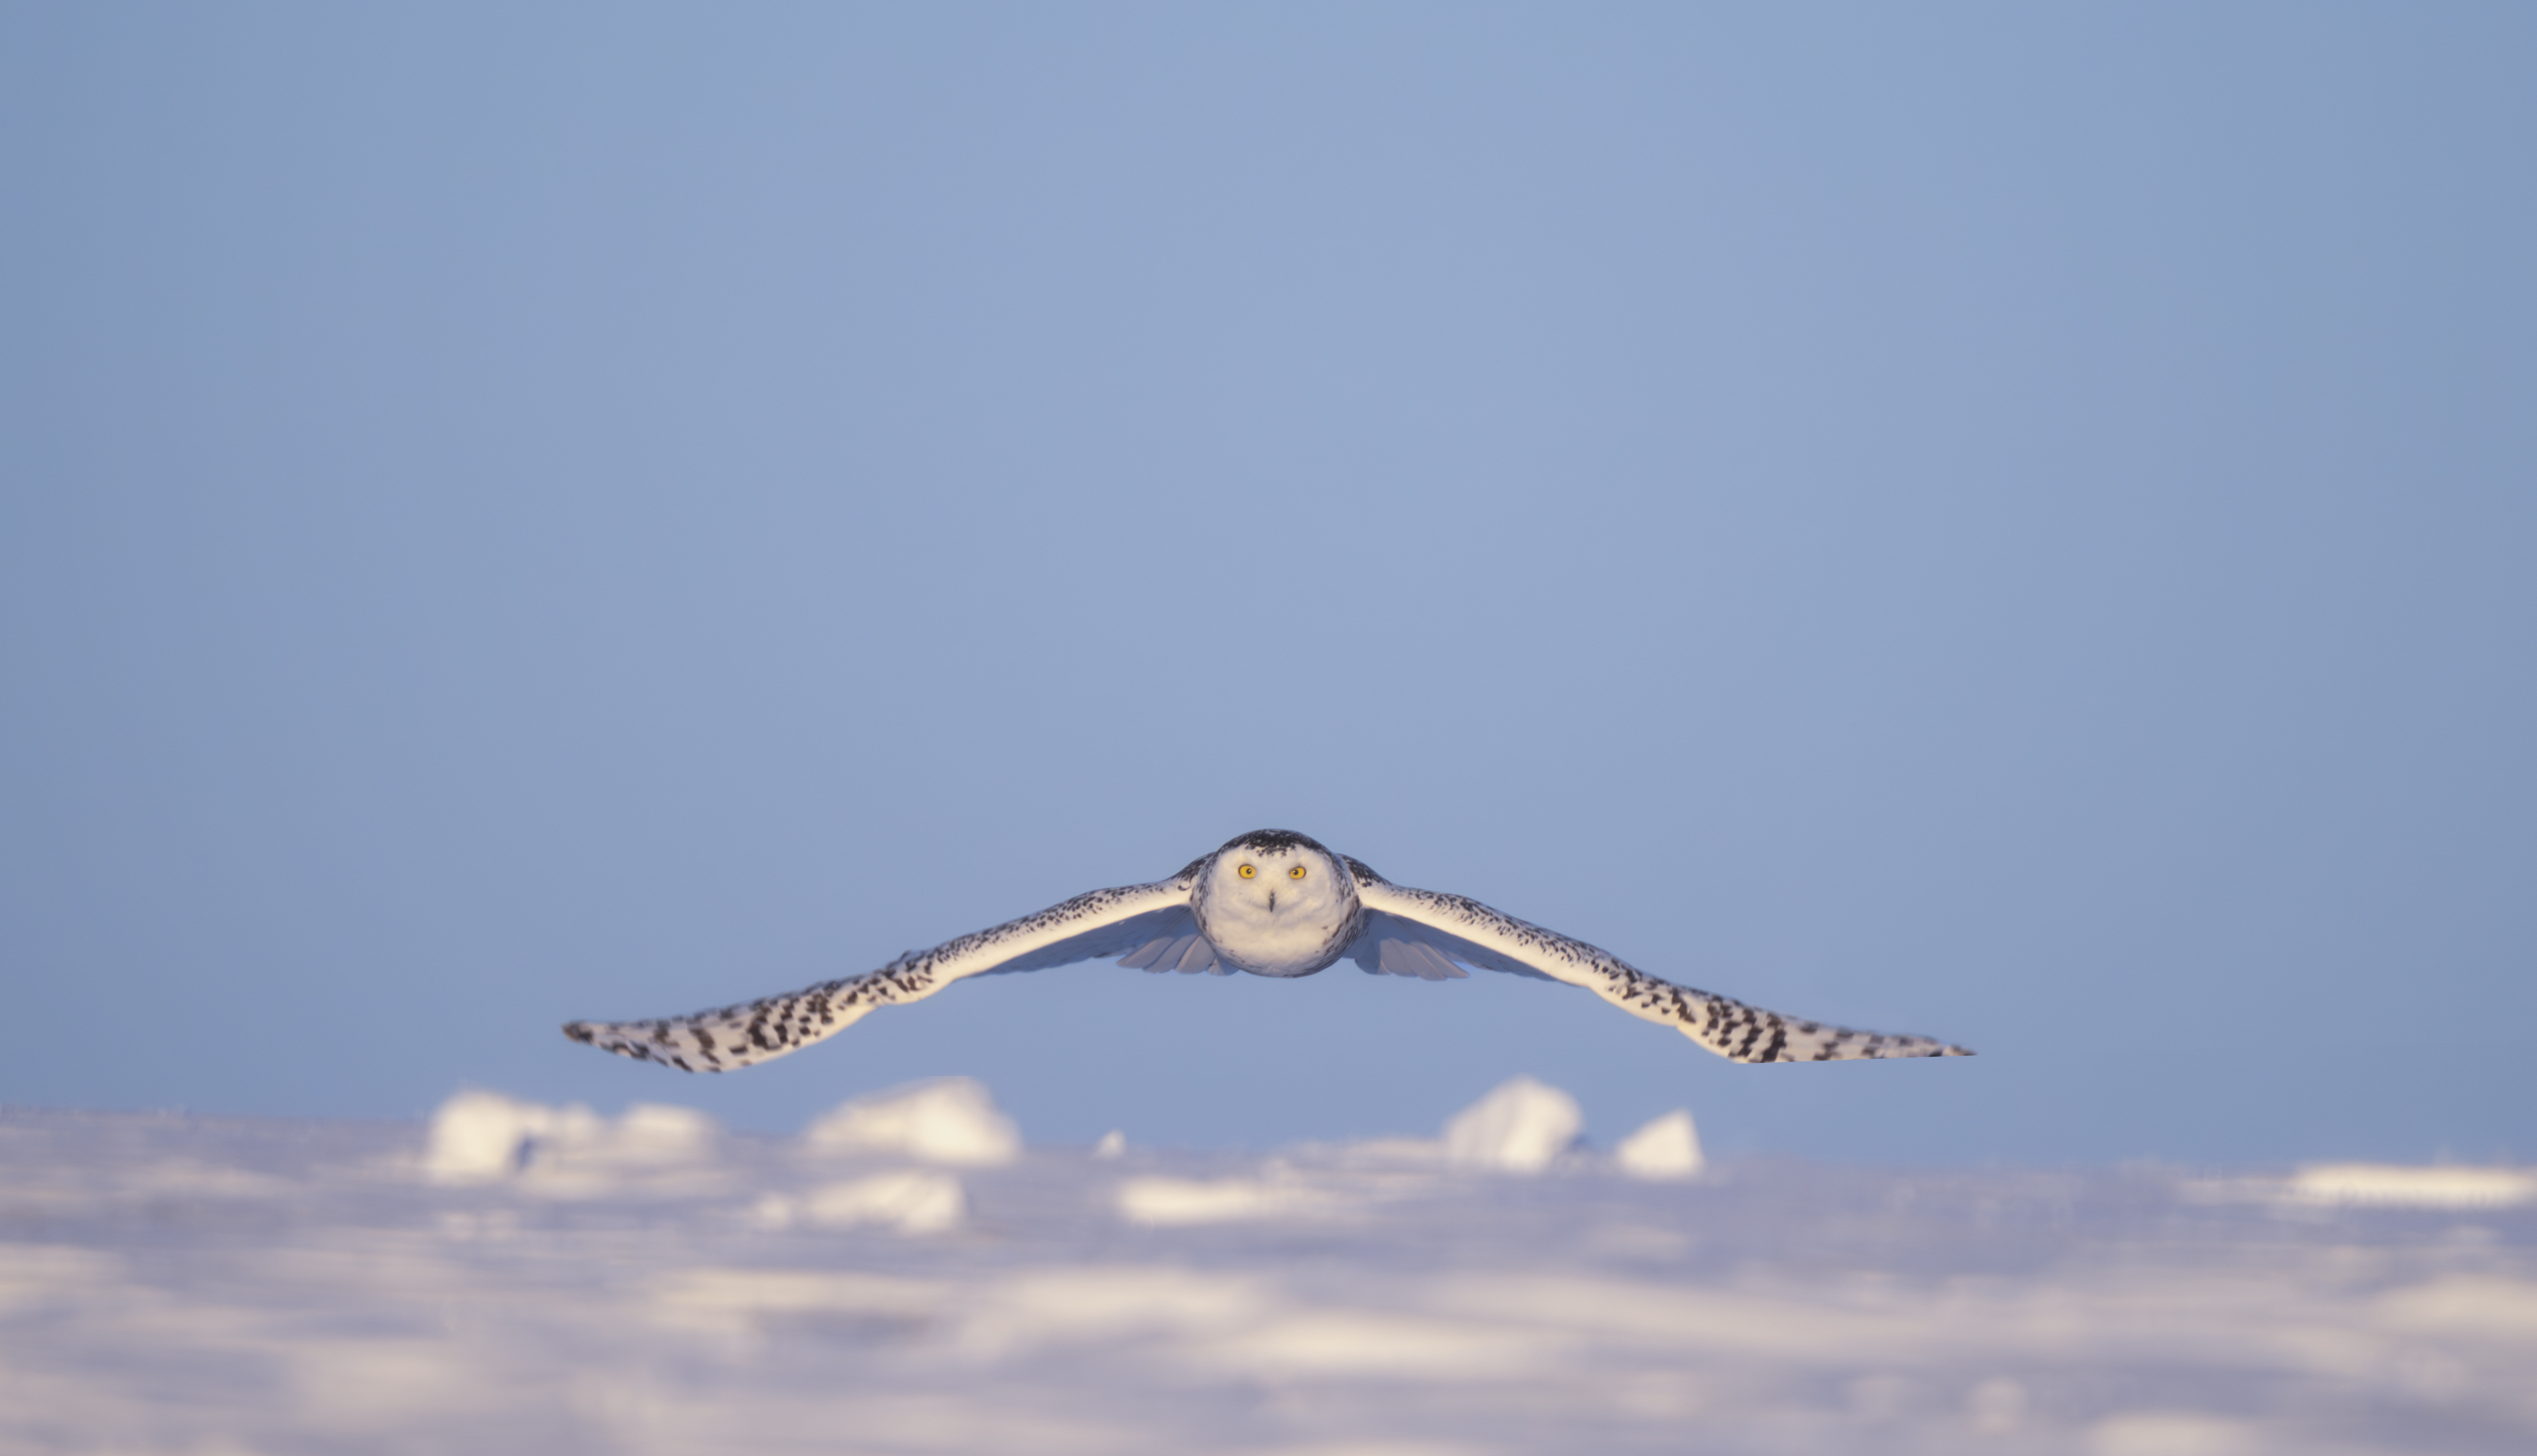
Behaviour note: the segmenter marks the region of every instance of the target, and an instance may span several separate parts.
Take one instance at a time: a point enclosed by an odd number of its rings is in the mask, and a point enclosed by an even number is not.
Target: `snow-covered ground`
[[[308,1452],[1434,1453],[1669,1451],[2222,1453],[2522,1452],[2537,1448],[2537,1178],[2516,1170],[2332,1168],[2224,1176],[2175,1170],[1928,1171],[1747,1162],[1703,1168],[1688,1118],[1661,1119],[1609,1154],[1574,1149],[1575,1108],[1555,1090],[1513,1083],[1432,1140],[1288,1149],[1270,1157],[1023,1146],[981,1088],[953,1081],[838,1110],[798,1140],[732,1136],[684,1108],[641,1108],[617,1120],[476,1094],[453,1100],[430,1127],[24,1110],[0,1111],[0,1449],[56,1452]]]

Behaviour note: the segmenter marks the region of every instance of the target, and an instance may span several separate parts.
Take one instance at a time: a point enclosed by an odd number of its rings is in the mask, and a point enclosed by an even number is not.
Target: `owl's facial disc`
[[[1341,889],[1334,859],[1321,846],[1301,836],[1266,831],[1229,844],[1218,858],[1210,893],[1224,902],[1249,906],[1257,913],[1283,918],[1334,903]]]

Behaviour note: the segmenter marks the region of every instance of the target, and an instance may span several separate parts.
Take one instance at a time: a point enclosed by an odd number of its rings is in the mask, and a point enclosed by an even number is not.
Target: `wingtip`
[[[573,1021],[562,1024],[561,1031],[569,1040],[586,1045],[593,1044],[596,1035],[588,1024],[578,1021]]]

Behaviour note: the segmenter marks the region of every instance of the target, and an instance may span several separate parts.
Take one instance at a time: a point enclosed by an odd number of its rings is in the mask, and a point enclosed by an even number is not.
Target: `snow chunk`
[[[577,1105],[563,1108],[522,1102],[489,1091],[468,1090],[451,1097],[436,1109],[430,1121],[424,1167],[427,1175],[436,1182],[458,1183],[490,1180],[521,1173],[531,1165],[540,1142],[596,1141],[604,1124],[588,1108]]]
[[[996,1108],[987,1087],[972,1078],[951,1077],[909,1084],[847,1102],[813,1123],[804,1138],[819,1152],[892,1152],[940,1164],[985,1167],[1008,1164],[1020,1154],[1021,1140],[1015,1124]]]
[[[1123,1156],[1126,1150],[1126,1142],[1123,1130],[1113,1129],[1104,1134],[1094,1146],[1091,1156],[1097,1159],[1115,1159]]]
[[[1705,1160],[1691,1114],[1685,1109],[1676,1109],[1649,1121],[1615,1147],[1614,1160],[1623,1173],[1654,1181],[1695,1178],[1705,1168]]]
[[[1455,1164],[1522,1174],[1539,1173],[1575,1143],[1583,1124],[1579,1107],[1571,1095],[1523,1075],[1504,1083],[1449,1120],[1443,1134],[1448,1159]]]
[[[967,1215],[966,1193],[956,1176],[932,1170],[904,1170],[817,1187],[798,1199],[773,1194],[759,1201],[754,1214],[761,1227],[778,1230],[800,1224],[831,1229],[873,1225],[890,1226],[903,1235],[945,1233],[962,1225]]]
[[[611,1151],[625,1161],[663,1163],[691,1161],[709,1155],[719,1135],[718,1123],[698,1109],[669,1105],[637,1104],[630,1106],[613,1128],[609,1139]]]
[[[445,1101],[429,1120],[424,1173],[435,1182],[462,1183],[496,1180],[548,1166],[568,1155],[573,1161],[604,1164],[674,1165],[696,1162],[711,1155],[720,1129],[711,1117],[693,1108],[637,1103],[613,1124],[580,1104],[557,1108],[516,1100],[490,1091],[467,1090]]]

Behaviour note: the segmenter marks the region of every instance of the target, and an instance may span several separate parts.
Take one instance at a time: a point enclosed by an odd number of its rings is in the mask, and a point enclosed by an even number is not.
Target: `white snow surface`
[[[811,1146],[825,1151],[873,1154],[898,1154],[925,1161],[957,1166],[995,1167],[1010,1163],[1023,1149],[1017,1126],[998,1108],[986,1087],[972,1078],[952,1077],[915,1083],[850,1101],[813,1122],[804,1137]]]
[[[1576,1143],[1584,1124],[1581,1108],[1569,1094],[1521,1075],[1506,1082],[1449,1120],[1444,1130],[1445,1150],[1452,1162],[1465,1167],[1520,1173],[1539,1173]]]
[[[747,1137],[681,1108],[638,1108],[616,1119],[470,1092],[428,1126],[0,1108],[0,1452],[242,1453],[1255,1453],[1264,1456],[1448,1456],[1590,1451],[2072,1453],[2076,1456],[2530,1451],[2537,1433],[2537,1178],[2525,1170],[2344,1165],[2281,1171],[1866,1169],[1740,1160],[1703,1167],[1689,1115],[1659,1117],[1608,1156],[1575,1143],[1574,1102],[1527,1083],[1457,1117],[1452,1138],[1288,1148],[1271,1155],[1042,1147],[984,1157],[995,1137]],[[936,1099],[1009,1126],[977,1085]]]
[[[1705,1170],[1706,1161],[1689,1111],[1678,1109],[1653,1119],[1614,1147],[1614,1164],[1622,1172],[1649,1179],[1675,1179],[1695,1177]]]
[[[472,1089],[446,1101],[429,1121],[423,1165],[425,1175],[442,1184],[499,1180],[535,1168],[545,1171],[568,1166],[603,1169],[623,1165],[687,1165],[708,1154],[720,1130],[716,1122],[697,1110],[674,1106],[637,1104],[613,1122],[578,1105],[560,1108],[517,1101],[497,1093]]]

